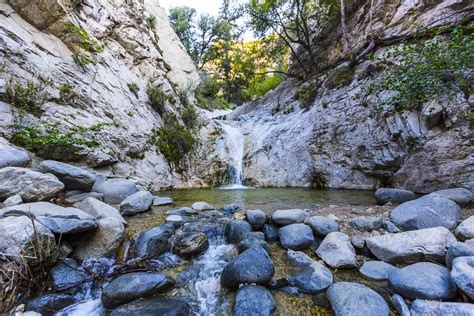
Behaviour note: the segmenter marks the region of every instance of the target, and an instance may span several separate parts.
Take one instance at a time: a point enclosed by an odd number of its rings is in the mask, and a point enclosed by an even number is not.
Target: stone
[[[403,230],[415,230],[434,227],[443,226],[450,230],[454,230],[461,219],[461,209],[455,202],[440,196],[430,194],[415,200],[409,201],[402,204],[393,210],[390,214],[390,220],[399,228]]]
[[[279,231],[278,227],[276,227],[270,224],[264,224],[262,230],[263,234],[264,232],[265,240],[269,242],[278,241],[279,237]]]
[[[170,210],[166,212],[166,214],[167,216],[172,215],[186,216],[198,214],[196,213],[198,212],[193,209],[188,207],[183,207],[175,210]]]
[[[388,316],[390,311],[388,306],[384,299],[378,293],[363,285],[357,283],[347,282],[339,282],[331,285],[327,290],[326,295],[331,305],[332,309],[337,316],[351,316],[355,315],[374,316]]]
[[[245,238],[252,238],[259,239],[264,241],[265,240],[265,236],[263,232],[257,231],[250,231],[252,232],[248,232],[245,236]]]
[[[203,211],[214,210],[215,208],[207,203],[205,202],[196,202],[192,204],[191,208],[199,212]]]
[[[208,249],[209,245],[209,241],[207,235],[201,232],[195,232],[189,233],[183,232],[179,232],[171,238],[171,247],[173,252],[178,255],[186,258],[196,256],[202,253]]]
[[[153,228],[147,231],[140,233],[133,243],[130,249],[130,253],[131,257],[135,257],[143,259],[155,259],[165,252],[169,250],[169,241],[174,231],[173,226],[165,224]]]
[[[385,204],[389,202],[399,204],[415,199],[416,195],[411,191],[402,189],[388,188],[380,188],[375,191],[375,196],[377,203],[381,205]]]
[[[366,247],[365,237],[361,235],[355,235],[350,238],[350,240],[351,242],[354,247],[354,248],[359,249],[359,250],[364,248],[365,247]]]
[[[174,202],[173,198],[169,197],[161,197],[155,196],[153,200],[153,206],[163,206],[172,205]]]
[[[464,303],[444,302],[415,299],[411,305],[410,311],[412,316],[440,315],[451,315],[474,316],[474,304]]]
[[[149,209],[153,202],[153,195],[148,191],[139,191],[127,197],[121,202],[120,206],[120,210],[121,214],[126,216],[129,215],[134,215],[138,213],[145,212]]]
[[[92,197],[88,197],[79,204],[78,208],[100,220],[106,218],[111,217],[116,219],[120,222],[125,225],[127,224],[125,220],[121,215],[119,211],[113,207],[99,200]]]
[[[29,154],[25,151],[15,147],[2,143],[0,143],[0,168],[11,167],[26,167],[30,164],[30,159]]]
[[[473,239],[474,237],[474,214],[463,221],[462,221],[456,229],[455,234],[458,238],[462,240]]]
[[[474,300],[474,256],[465,256],[463,257],[458,257],[454,259],[451,272],[451,278],[460,290],[472,300]]]
[[[3,203],[6,207],[8,207],[18,205],[23,203],[23,201],[20,195],[18,194],[16,194],[6,199]]]
[[[465,242],[456,242],[449,247],[446,255],[446,259],[445,263],[448,268],[451,268],[453,260],[458,257],[469,256],[474,256],[474,240],[468,240]]]
[[[250,223],[254,229],[259,229],[263,227],[267,220],[267,216],[266,213],[261,210],[247,210],[245,213],[247,219]]]
[[[378,229],[382,227],[383,223],[382,219],[378,217],[370,216],[361,216],[350,220],[349,224],[354,228],[361,231],[370,231]]]
[[[139,190],[133,181],[123,179],[109,179],[111,180],[97,181],[92,188],[92,192],[97,192],[103,194],[105,203],[114,204],[119,204],[126,198],[138,192]]]
[[[453,188],[449,189],[439,190],[432,193],[430,194],[438,195],[451,200],[462,206],[468,205],[474,201],[474,193],[467,189],[463,188]]]
[[[270,246],[264,240],[257,238],[251,237],[243,240],[238,243],[237,247],[239,251],[239,253],[241,253],[253,247],[258,246],[262,247],[269,255],[270,253]]]
[[[251,226],[248,222],[240,220],[231,220],[226,224],[225,229],[225,234],[228,242],[230,243],[234,243],[234,244],[238,243],[247,237],[247,234],[252,231],[252,227]]]
[[[103,201],[103,194],[95,192],[87,192],[83,193],[80,193],[72,195],[67,196],[64,200],[65,203],[73,205],[74,204],[82,202],[86,199],[89,198],[93,198],[100,201]]]
[[[299,209],[288,209],[286,210],[276,210],[272,215],[272,222],[276,223],[277,225],[282,226],[298,223],[303,223],[308,216],[307,212],[303,210]]]
[[[456,296],[456,286],[451,279],[450,276],[449,270],[443,266],[429,262],[419,262],[400,269],[394,270],[389,274],[388,281],[389,286],[392,290],[406,298],[413,300],[414,299],[447,300],[452,299]]]
[[[72,253],[73,249],[72,245],[68,242],[64,240],[61,240],[58,246],[58,258],[65,258],[69,256]]]
[[[396,267],[388,263],[381,261],[367,261],[360,267],[359,271],[362,275],[372,280],[379,281],[387,280],[389,273],[397,269]]]
[[[94,217],[79,209],[70,207],[64,207],[47,202],[32,202],[5,208],[0,210],[0,217],[15,216],[19,215],[32,216],[37,221],[46,226],[49,230],[55,234],[66,234],[82,232],[96,229],[98,225],[97,221]]]
[[[383,223],[384,227],[387,231],[387,232],[392,233],[398,233],[402,231],[394,224],[389,220],[385,220]]]
[[[63,258],[52,268],[50,272],[51,278],[51,285],[54,290],[59,291],[63,291],[72,292],[79,288],[87,283],[91,283],[93,279],[91,275],[84,270],[75,260],[68,258]]]
[[[43,314],[50,315],[55,313],[68,306],[74,304],[75,300],[73,296],[68,294],[45,294],[47,295],[42,295],[28,302],[25,308],[25,311],[34,311]]]
[[[316,253],[325,263],[334,268],[350,268],[356,266],[355,250],[352,245],[349,238],[346,234],[339,232],[332,232],[326,236],[318,248],[317,247]]]
[[[392,294],[390,301],[392,305],[393,305],[400,316],[411,316],[410,311],[407,305],[404,300],[400,295],[396,294],[394,294],[393,296]]]
[[[380,260],[392,263],[411,263],[421,261],[434,261],[443,262],[445,258],[448,248],[457,241],[449,230],[443,227],[437,227],[413,231],[370,237],[366,239],[366,243],[371,252]]]
[[[331,271],[323,265],[301,252],[297,251],[288,250],[288,257],[291,263],[295,264],[299,269],[299,271],[288,276],[288,282],[290,286],[297,288],[304,293],[315,294],[323,291],[333,283],[333,276]]]
[[[254,283],[261,285],[267,285],[271,280],[275,271],[273,263],[266,251],[257,245],[256,247],[251,248],[239,255],[224,267],[221,277],[221,286],[228,288],[238,288],[239,284]]]
[[[174,279],[163,274],[158,273],[138,272],[128,273],[116,278],[104,287],[102,293],[101,300],[105,308],[111,309],[132,301],[136,299],[151,296],[155,294],[163,292],[173,287],[176,283]]]
[[[309,248],[314,242],[314,238],[312,230],[308,225],[302,224],[291,224],[280,228],[279,232],[279,236],[280,242],[283,247],[287,249],[297,250],[301,250]]]
[[[58,178],[51,174],[45,174],[24,168],[16,167],[7,167],[0,170],[0,200],[19,194],[24,202],[29,202],[47,200],[54,197],[64,189],[64,184],[57,179]]]
[[[247,285],[240,288],[237,292],[234,307],[234,316],[245,316],[249,315],[262,316],[268,316],[273,315],[276,308],[274,299],[269,291],[265,287],[252,285]]]
[[[313,216],[308,218],[307,218],[305,222],[307,224],[311,227],[313,231],[316,236],[325,236],[330,233],[339,231],[340,229],[339,225],[335,220],[328,217],[320,216]]]
[[[45,160],[40,163],[38,167],[38,171],[45,173],[49,173],[55,175],[60,181],[64,183],[66,190],[77,190],[90,191],[96,180],[95,175],[88,171],[78,167],[68,164],[52,160]]]
[[[139,316],[143,315],[184,316],[190,315],[190,308],[184,299],[173,297],[160,296],[150,297],[151,298],[139,299],[120,306],[114,309],[110,314],[110,316],[129,316],[134,315]]]

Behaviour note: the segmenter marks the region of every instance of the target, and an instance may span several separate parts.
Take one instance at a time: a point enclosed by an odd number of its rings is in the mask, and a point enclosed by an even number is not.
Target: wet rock
[[[474,193],[467,189],[463,188],[454,188],[450,189],[447,189],[436,191],[430,194],[438,195],[451,200],[462,206],[467,205],[473,202],[474,200]]]
[[[139,191],[127,197],[121,202],[120,206],[120,210],[121,214],[126,216],[129,215],[134,215],[138,213],[145,212],[149,209],[153,202],[154,196],[148,191]]]
[[[77,190],[90,191],[96,180],[95,175],[88,171],[81,168],[64,163],[56,161],[50,160],[45,160],[40,163],[38,167],[38,171],[45,173],[49,173],[55,175],[60,181],[64,183],[66,190]]]
[[[75,260],[67,258],[63,258],[50,270],[51,280],[51,285],[54,290],[61,291],[73,292],[79,288],[80,288],[88,283],[92,282],[92,276],[87,273],[81,266],[79,266]]]
[[[468,240],[465,242],[457,242],[451,245],[448,249],[446,256],[446,266],[451,269],[453,260],[458,257],[469,256],[474,256],[474,240]]]
[[[18,205],[23,203],[23,201],[20,195],[18,194],[16,194],[6,199],[3,203],[6,207],[8,207]]]
[[[258,229],[262,228],[265,223],[266,223],[267,217],[266,213],[261,210],[247,210],[246,213],[246,217],[254,229]]]
[[[236,213],[237,212],[241,211],[242,209],[239,205],[235,204],[228,204],[230,205],[226,205],[220,209],[218,210],[221,211],[224,215],[229,216],[230,216]]]
[[[196,213],[198,212],[193,209],[188,207],[183,207],[181,208],[167,211],[166,214],[168,216],[172,215],[187,216],[198,214]]]
[[[474,256],[466,256],[464,257],[459,257],[454,259],[453,262],[451,274],[451,278],[461,291],[465,294],[472,300],[474,300]]]
[[[265,240],[265,236],[263,232],[255,231],[251,231],[253,232],[248,232],[245,236],[245,238],[254,238],[259,239],[264,241]]]
[[[210,210],[214,210],[215,208],[207,203],[205,202],[194,202],[191,207],[195,210],[199,212],[204,211]]]
[[[316,251],[316,254],[326,263],[330,266],[334,268],[344,268],[355,267],[356,264],[355,251],[350,241],[350,238],[346,234],[339,232],[332,232],[325,237],[321,244]]]
[[[280,228],[279,233],[279,237],[281,245],[285,248],[295,250],[301,250],[309,248],[313,244],[314,240],[312,229],[308,225],[302,224],[291,224]]]
[[[116,219],[120,222],[125,225],[127,224],[123,217],[122,217],[117,209],[92,197],[88,197],[79,204],[78,208],[89,214],[93,216],[97,219],[101,219],[111,217]]]
[[[174,201],[171,197],[161,197],[155,196],[153,200],[153,206],[164,206],[171,205],[175,202]]]
[[[106,308],[111,309],[124,304],[135,300],[135,299],[147,297],[159,293],[163,292],[173,287],[176,283],[174,279],[163,274],[158,273],[136,272],[122,275],[116,278],[111,282],[105,286],[102,292],[101,301]]]
[[[440,196],[430,194],[415,200],[403,203],[392,211],[390,214],[390,220],[398,227],[403,230],[415,230],[440,226],[445,227],[450,230],[454,230],[461,219],[461,209],[455,202]]]
[[[254,238],[250,237],[252,238],[247,238],[241,241],[237,246],[239,253],[241,253],[253,247],[258,246],[262,247],[269,255],[270,253],[270,246],[263,240],[258,238]]]
[[[267,316],[272,315],[276,308],[274,300],[270,292],[265,288],[261,286],[247,285],[240,288],[237,293],[234,308],[234,316],[245,316],[250,315]]]
[[[349,223],[353,228],[354,228],[361,231],[370,231],[378,229],[382,227],[383,223],[382,219],[378,217],[368,216],[363,216],[352,219]]]
[[[271,280],[275,271],[273,263],[266,251],[262,247],[257,246],[247,250],[238,256],[225,266],[221,276],[221,286],[229,288],[237,288],[240,284],[251,283],[255,283],[261,285],[267,285]]]
[[[435,261],[444,262],[448,247],[457,241],[450,231],[443,227],[432,228],[394,234],[389,234],[370,237],[366,239],[366,243],[371,252],[380,260],[392,263],[411,263],[424,260],[429,261]]]
[[[385,220],[384,222],[383,220],[383,225],[387,232],[392,233],[398,233],[402,231],[394,224],[390,221],[389,220]]]
[[[299,268],[299,272],[290,275],[288,278],[289,285],[297,288],[303,292],[306,293],[314,294],[322,291],[329,287],[333,282],[333,276],[331,271],[323,265],[314,260],[304,253],[299,251],[288,250],[287,254],[290,262]]]
[[[72,253],[73,249],[72,245],[68,242],[64,240],[61,240],[58,246],[58,258],[65,258],[69,256]]]
[[[393,296],[392,294],[390,301],[392,305],[393,305],[400,316],[411,316],[410,311],[407,305],[404,300],[400,295],[396,294],[394,294]]]
[[[429,262],[419,262],[400,269],[394,270],[389,274],[388,280],[389,286],[392,290],[406,298],[411,299],[421,299],[444,300],[453,299],[456,295],[456,285],[451,281],[449,270],[443,266]]]
[[[456,228],[455,233],[458,238],[462,240],[473,239],[474,237],[474,215],[473,215],[461,222],[461,224]]]
[[[382,261],[367,261],[360,267],[359,272],[366,277],[372,280],[379,281],[387,280],[389,273],[397,269],[396,267],[390,264],[386,263]]]
[[[232,220],[226,224],[225,229],[225,234],[228,242],[230,243],[234,243],[235,244],[246,238],[248,233],[252,231],[252,227],[251,226],[248,222],[239,220]]]
[[[332,309],[337,316],[351,316],[355,315],[374,316],[378,316],[389,315],[389,308],[386,302],[379,294],[367,287],[358,283],[344,282],[339,282],[331,285],[327,291],[326,295],[331,305]]]
[[[199,232],[193,232],[189,233],[183,232],[179,232],[171,238],[172,251],[176,254],[182,257],[192,257],[200,254],[209,248],[209,244],[208,238],[205,233]]]
[[[303,210],[299,209],[289,209],[285,210],[279,210],[275,211],[272,215],[272,222],[276,223],[277,225],[282,226],[298,223],[303,223],[308,216],[307,212]]]
[[[264,224],[262,230],[265,236],[265,240],[269,242],[278,241],[279,237],[279,229],[276,227],[270,224]]]
[[[28,202],[46,200],[54,197],[64,189],[64,184],[57,179],[58,178],[51,174],[45,174],[24,168],[14,167],[7,167],[0,170],[0,200],[4,199],[17,194],[21,196],[23,201]]]
[[[339,225],[335,220],[328,217],[318,216],[313,216],[306,219],[305,223],[309,225],[312,229],[315,235],[320,236],[325,236],[330,233],[332,232],[336,232],[340,230]]]
[[[15,147],[6,144],[0,143],[0,168],[11,167],[26,167],[30,163],[30,159],[29,154],[25,151]]]
[[[135,183],[129,180],[123,179],[114,179],[106,180],[100,179],[102,180],[97,180],[92,188],[92,192],[97,192],[103,194],[105,203],[114,204],[120,204],[126,197],[130,196],[139,191]]]
[[[76,301],[72,295],[64,294],[46,294],[29,301],[25,308],[25,311],[34,311],[40,313],[44,315],[50,315],[55,313],[68,306],[73,304]]]
[[[103,194],[95,192],[87,192],[85,193],[80,193],[72,195],[67,196],[64,201],[65,202],[72,205],[78,203],[82,202],[88,198],[93,198],[100,201],[103,201]]]
[[[155,259],[165,252],[169,249],[169,240],[174,232],[173,226],[168,225],[164,224],[153,228],[147,231],[140,233],[133,243],[130,249],[130,255],[133,257],[138,257],[144,259]]]
[[[187,316],[190,314],[190,309],[188,303],[183,299],[171,297],[157,296],[152,298],[139,299],[115,308],[110,314],[112,316],[142,316],[146,315]]]
[[[453,315],[474,316],[474,304],[464,303],[442,302],[436,301],[422,300],[418,299],[413,301],[410,311],[412,316],[440,315]]]
[[[398,204],[413,200],[416,198],[415,194],[411,191],[402,189],[388,188],[380,188],[375,191],[375,197],[378,204],[382,205],[390,202]]]

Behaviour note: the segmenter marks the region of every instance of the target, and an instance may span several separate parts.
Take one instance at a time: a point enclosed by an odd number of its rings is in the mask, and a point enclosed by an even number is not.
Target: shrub
[[[170,100],[170,97],[160,88],[156,86],[150,84],[147,88],[148,102],[150,106],[162,116],[164,114],[166,102]]]
[[[157,24],[157,20],[156,16],[152,15],[150,15],[147,19],[147,23],[150,28],[150,29],[154,30],[155,29]]]
[[[260,97],[264,95],[268,92],[274,89],[284,80],[284,75],[276,75],[263,77],[262,79],[252,83],[248,90],[248,96],[249,94],[252,98],[256,97]]]
[[[317,89],[314,87],[309,83],[305,83],[300,86],[296,92],[295,97],[299,100],[301,104],[304,108],[308,108],[310,106],[312,101],[314,101],[315,97],[316,97]]]
[[[138,91],[140,90],[137,84],[133,82],[132,83],[128,83],[127,85],[130,91],[138,98]]]
[[[100,53],[104,51],[104,45],[100,44],[99,43],[98,41],[94,39],[88,34],[86,30],[81,27],[78,26],[71,23],[66,23],[65,26],[65,30],[75,35],[76,37],[79,41],[82,48],[90,52],[96,52]]]
[[[184,109],[181,113],[181,118],[186,127],[191,128],[192,128],[196,127],[198,118],[198,114],[194,108],[195,107],[190,106]]]
[[[72,57],[74,61],[81,69],[84,73],[87,69],[87,66],[92,63],[92,60],[90,59],[86,56],[85,55],[78,52],[76,52],[72,54]]]
[[[66,102],[70,100],[76,95],[71,86],[70,85],[66,83],[62,83],[59,88],[60,96],[60,101],[62,102]]]
[[[41,83],[37,84],[32,81],[27,81],[25,85],[21,82],[12,78],[7,81],[5,92],[6,102],[24,111],[35,114],[42,114],[41,104],[45,102],[46,96],[44,90],[50,83],[50,81],[42,78],[40,78],[40,82]]]

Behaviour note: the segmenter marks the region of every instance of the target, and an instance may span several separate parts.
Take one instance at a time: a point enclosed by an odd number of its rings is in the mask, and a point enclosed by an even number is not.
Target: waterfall
[[[226,136],[226,142],[228,153],[229,162],[231,163],[232,169],[231,174],[229,175],[231,182],[231,186],[226,188],[246,188],[243,184],[244,177],[243,172],[243,163],[244,151],[245,137],[241,131],[241,130],[237,128],[222,122],[222,129]]]

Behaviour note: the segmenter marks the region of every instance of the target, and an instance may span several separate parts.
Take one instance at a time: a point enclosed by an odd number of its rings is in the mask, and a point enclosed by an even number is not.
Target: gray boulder
[[[234,244],[238,243],[244,239],[247,238],[248,233],[252,231],[252,227],[251,226],[248,222],[239,220],[231,220],[226,224],[225,229],[225,234],[228,242],[230,243],[234,243]]]
[[[238,288],[239,284],[254,283],[261,285],[267,285],[271,280],[275,271],[273,263],[266,251],[262,248],[257,246],[247,250],[235,258],[228,264],[225,267],[221,275],[221,286],[228,288]]]
[[[356,257],[355,250],[351,243],[350,238],[346,234],[339,232],[332,232],[326,236],[318,248],[317,247],[316,253],[325,263],[334,268],[348,268],[356,266]]]
[[[451,273],[451,277],[454,282],[462,292],[468,296],[472,300],[474,300],[474,256],[468,256],[470,257],[464,256],[466,257],[458,257],[453,260],[453,267]]]
[[[279,229],[276,227],[270,224],[264,224],[262,230],[263,234],[264,232],[265,240],[269,242],[278,241],[279,235]]]
[[[51,280],[51,287],[57,291],[61,291],[74,292],[75,290],[80,288],[88,283],[92,282],[93,278],[90,274],[85,271],[75,260],[68,258],[63,258],[52,268],[50,272]]]
[[[64,184],[59,181],[57,177],[51,174],[45,174],[24,168],[16,167],[7,167],[0,170],[0,200],[19,194],[24,202],[29,202],[46,200],[54,197],[64,189]]]
[[[400,316],[411,316],[410,311],[407,305],[404,300],[400,295],[396,294],[395,294],[391,296],[390,301],[392,305],[393,305]]]
[[[333,282],[333,276],[331,271],[323,265],[321,264],[302,252],[296,251],[288,250],[288,257],[291,263],[299,268],[297,272],[289,275],[288,280],[290,286],[295,287],[305,293],[314,294],[321,292],[330,286]]]
[[[415,200],[403,203],[392,211],[390,214],[390,220],[399,228],[403,230],[415,230],[427,228],[443,226],[450,230],[454,230],[461,219],[461,209],[455,202],[440,196],[430,194]]]
[[[274,300],[270,292],[265,288],[261,286],[247,285],[240,288],[237,293],[234,306],[234,316],[245,316],[249,315],[262,316],[266,316],[273,315],[276,308]]]
[[[158,296],[147,298],[139,299],[115,308],[110,314],[110,316],[149,316],[153,315],[174,316],[185,316],[190,315],[190,308],[186,300],[174,297]]]
[[[20,195],[18,194],[16,194],[6,199],[3,203],[6,207],[8,207],[18,205],[23,203],[23,201]]]
[[[345,282],[339,282],[331,285],[327,291],[326,295],[336,316],[352,316],[356,315],[373,316],[389,316],[389,308],[386,302],[378,293],[363,285],[357,283]]]
[[[214,210],[215,208],[207,203],[205,202],[196,202],[192,204],[191,208],[199,212],[204,211],[210,210]]]
[[[163,274],[158,273],[136,272],[122,275],[116,278],[104,287],[102,293],[101,300],[105,308],[110,309],[132,301],[136,299],[151,296],[155,294],[163,292],[169,289],[175,285],[176,281],[172,278]]]
[[[432,194],[441,196],[443,197],[451,200],[462,206],[467,205],[473,202],[474,200],[474,193],[467,189],[463,188],[454,188],[450,189],[446,189],[433,192]]]
[[[166,215],[168,216],[171,215],[188,216],[197,214],[198,212],[191,208],[187,207],[183,207],[178,209],[166,211]]]
[[[272,215],[272,221],[280,226],[283,226],[298,223],[303,223],[308,216],[307,212],[303,210],[299,209],[288,209],[286,210],[279,210],[275,211]]]
[[[423,300],[417,299],[412,302],[410,311],[412,316],[424,316],[428,315],[439,316],[443,315],[464,316],[474,316],[474,304],[464,303],[443,302],[435,301]]]
[[[411,263],[421,261],[436,261],[443,262],[445,258],[448,248],[457,241],[449,230],[443,227],[437,227],[413,231],[370,237],[366,239],[366,243],[371,252],[380,260],[392,263]]]
[[[153,206],[164,206],[171,205],[175,202],[174,201],[171,197],[161,197],[155,196],[153,202]]]
[[[121,215],[119,211],[113,207],[103,202],[91,197],[88,197],[79,204],[78,208],[89,214],[97,219],[102,219],[110,217],[117,219],[120,222],[125,225],[127,224],[123,217]]]
[[[37,312],[43,315],[51,315],[70,305],[72,305],[75,301],[74,296],[67,294],[47,294],[38,297],[28,302],[25,307],[25,311],[32,311]]]
[[[394,270],[389,274],[388,281],[389,286],[392,290],[406,298],[413,299],[449,300],[456,296],[456,286],[452,280],[451,281],[449,270],[443,266],[429,262],[419,262],[400,269]]]
[[[387,280],[390,273],[398,268],[388,263],[381,261],[365,261],[359,270],[360,273],[369,279],[379,281]]]
[[[352,219],[349,223],[353,228],[354,228],[361,231],[370,231],[378,229],[382,227],[383,225],[383,221],[381,218],[372,216],[363,216]]]
[[[237,247],[239,251],[239,253],[241,253],[253,247],[258,246],[262,247],[269,255],[270,253],[270,247],[267,242],[259,238],[251,237],[245,239],[238,243]]]
[[[314,242],[314,238],[312,230],[308,225],[302,224],[291,224],[280,228],[279,232],[279,236],[280,242],[283,247],[287,249],[297,250],[301,250],[309,248]]]
[[[445,263],[448,268],[451,268],[453,260],[458,257],[469,256],[474,256],[474,240],[468,240],[464,242],[456,242],[449,247],[446,255],[446,259]]]
[[[456,227],[455,233],[458,238],[462,240],[473,239],[474,237],[474,215],[473,215],[461,222],[457,228]]]
[[[180,231],[172,237],[170,243],[171,243],[172,251],[176,254],[182,257],[192,257],[200,254],[209,248],[209,243],[207,235],[201,232],[188,232]]]
[[[149,209],[153,202],[154,196],[148,191],[139,191],[127,197],[121,202],[120,207],[120,211],[122,215],[134,215],[138,213],[145,212]]]
[[[96,180],[95,175],[88,171],[81,168],[64,163],[51,160],[45,160],[40,163],[38,167],[38,171],[45,173],[49,173],[55,175],[60,181],[64,183],[66,190],[77,190],[90,191]]]
[[[79,203],[83,201],[88,198],[93,198],[100,201],[103,201],[103,194],[95,192],[83,192],[85,193],[80,193],[67,196],[64,200],[65,203],[73,205],[74,204]],[[76,192],[74,191],[69,191],[72,192]]]
[[[97,192],[103,194],[104,198],[104,202],[111,204],[119,204],[127,197],[139,191],[135,183],[129,180],[123,179],[114,179],[106,180],[100,179],[102,180],[97,180],[92,188],[92,192]]]
[[[415,194],[411,191],[402,189],[388,188],[380,188],[375,191],[375,196],[377,203],[381,205],[385,204],[389,202],[398,204],[413,200],[416,198]]]
[[[174,228],[170,225],[165,224],[153,228],[147,231],[140,233],[133,243],[130,249],[130,254],[132,257],[136,257],[144,259],[155,259],[165,252],[169,250],[169,240],[174,232]]]
[[[247,219],[250,223],[254,229],[259,229],[263,227],[267,220],[267,216],[266,213],[261,210],[247,210],[245,214]]]
[[[11,167],[27,167],[30,162],[29,154],[25,151],[12,146],[6,144],[0,143],[0,168]]]
[[[313,216],[306,219],[305,223],[309,225],[313,231],[315,235],[320,236],[325,236],[330,233],[332,232],[336,232],[340,230],[339,224],[333,219],[328,217],[318,216]]]

